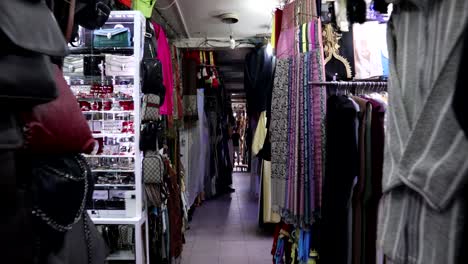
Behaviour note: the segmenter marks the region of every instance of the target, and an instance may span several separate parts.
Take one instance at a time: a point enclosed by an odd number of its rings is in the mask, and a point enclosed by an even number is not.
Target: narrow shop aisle
[[[182,258],[182,264],[248,264],[268,264],[272,263],[270,254],[272,242],[272,236],[258,231],[257,224],[257,200],[252,198],[249,192],[250,175],[243,173],[234,173],[233,177],[235,193],[223,196],[213,200],[207,201],[200,207],[196,209],[192,221],[190,225],[191,229],[186,233],[187,242],[184,246]]]

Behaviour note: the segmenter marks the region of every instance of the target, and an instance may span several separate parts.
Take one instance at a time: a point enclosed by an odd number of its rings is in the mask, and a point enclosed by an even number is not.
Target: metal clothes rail
[[[341,89],[352,90],[373,91],[378,92],[382,92],[387,91],[388,83],[385,81],[329,81],[325,82],[309,82],[308,84],[311,86],[325,86],[329,87],[331,86],[335,88]]]

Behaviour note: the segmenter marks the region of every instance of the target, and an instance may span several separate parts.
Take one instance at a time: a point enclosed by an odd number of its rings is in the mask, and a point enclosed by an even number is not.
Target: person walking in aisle
[[[231,137],[231,138],[233,142],[234,152],[235,155],[234,166],[236,161],[237,161],[237,165],[240,165],[240,159],[241,161],[240,154],[240,150],[239,152],[240,147],[240,143],[241,137],[239,133],[237,127],[236,129],[235,127],[234,132]]]

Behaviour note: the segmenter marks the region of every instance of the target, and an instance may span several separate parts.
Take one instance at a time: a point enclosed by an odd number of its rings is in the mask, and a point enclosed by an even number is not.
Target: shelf
[[[90,171],[95,172],[120,172],[122,173],[127,172],[125,173],[135,172],[135,170],[129,170],[113,169],[93,169]]]
[[[89,158],[135,158],[135,157],[134,153],[133,155],[83,155],[84,157]]]
[[[125,218],[120,217],[118,218],[103,218],[91,217],[92,220],[94,224],[101,225],[135,225],[140,224],[144,222],[145,218],[141,217]]]
[[[136,135],[133,133],[93,133],[93,136],[94,138],[99,137],[132,137]]]
[[[111,110],[102,110],[100,111],[81,111],[85,114],[101,113],[106,114],[133,114],[136,112],[132,110],[113,111]]]
[[[135,184],[96,184],[93,186],[98,187],[135,187]]]
[[[74,48],[70,48],[70,54],[84,54],[84,55],[88,54],[92,54],[94,55],[104,53],[112,54],[116,54],[133,55],[134,51],[134,47],[105,47],[101,48],[83,47],[72,47]]]
[[[121,250],[111,254],[107,257],[107,261],[134,261],[135,259],[135,254],[130,250]]]
[[[77,97],[77,100],[80,101],[88,101],[105,100],[123,101],[134,101],[134,99],[132,98],[127,98],[111,97],[107,98],[95,97],[89,98],[81,97]]]

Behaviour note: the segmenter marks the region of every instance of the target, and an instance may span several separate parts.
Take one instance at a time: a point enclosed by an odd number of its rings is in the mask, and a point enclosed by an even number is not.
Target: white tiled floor
[[[265,234],[259,231],[257,227],[257,200],[252,198],[249,192],[250,179],[248,174],[239,173],[235,173],[233,177],[236,192],[232,194],[220,197],[214,200],[206,201],[201,207],[197,208],[193,216],[193,220],[190,225],[191,229],[187,231],[186,236],[187,242],[184,246],[184,250],[182,256],[182,264],[265,264],[272,264],[272,258],[270,254],[273,239],[271,234]]]

